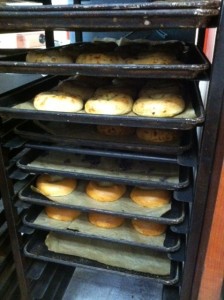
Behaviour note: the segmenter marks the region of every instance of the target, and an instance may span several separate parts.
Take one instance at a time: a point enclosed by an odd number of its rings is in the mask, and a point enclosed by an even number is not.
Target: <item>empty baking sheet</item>
[[[122,183],[132,185],[145,186],[164,189],[175,189],[187,187],[189,184],[189,176],[190,168],[180,166],[176,164],[145,161],[140,161],[97,156],[76,154],[53,151],[44,151],[31,149],[17,162],[17,166],[26,172],[33,173],[46,173],[55,174],[83,179],[103,180]]]
[[[76,74],[90,76],[117,77],[123,77],[136,78],[140,77],[145,78],[165,78],[188,79],[192,79],[208,71],[210,67],[210,63],[205,56],[196,45],[173,41],[171,42],[155,42],[159,46],[165,44],[173,48],[173,52],[177,55],[179,63],[173,64],[97,64],[89,64],[67,63],[34,63],[26,62],[26,53],[7,57],[0,58],[0,72],[26,73],[36,74],[61,75],[70,75],[74,76]],[[133,15],[131,20],[134,20]]]
[[[178,224],[184,221],[185,215],[185,211],[183,203],[171,199],[171,205],[166,205],[165,207],[156,209],[150,209],[142,208],[130,201],[129,195],[130,191],[130,187],[128,187],[127,193],[118,201],[107,203],[97,202],[88,197],[85,191],[85,185],[88,183],[83,181],[78,181],[77,189],[69,196],[69,195],[61,197],[50,197],[49,199],[45,196],[37,192],[33,187],[35,187],[35,177],[20,191],[19,196],[20,200],[30,203],[37,204],[43,206],[52,206],[68,208],[74,209],[86,212],[95,212],[111,214],[122,216],[129,218],[135,218],[152,221],[165,224]]]
[[[24,217],[23,220],[24,224],[33,228],[48,231],[58,232],[64,234],[75,236],[81,236],[96,239],[136,246],[153,249],[159,251],[166,252],[170,252],[177,251],[180,247],[180,240],[177,235],[172,233],[168,229],[167,233],[157,236],[145,236],[139,233],[133,228],[129,219],[126,219],[124,223],[120,227],[111,229],[106,229],[95,226],[88,221],[88,213],[82,213],[78,218],[73,221],[59,221],[48,217],[42,208],[43,207],[38,208],[35,206],[30,209]]]
[[[22,119],[37,120],[42,120],[79,123],[94,124],[115,125],[137,127],[145,127],[165,129],[173,129],[186,130],[194,128],[194,127],[203,123],[205,115],[200,93],[196,82],[186,81],[183,86],[183,94],[186,104],[186,108],[184,112],[174,117],[166,118],[160,118],[144,117],[138,116],[133,113],[130,113],[126,115],[118,116],[104,115],[88,114],[83,111],[76,113],[57,112],[47,111],[39,111],[35,109],[32,103],[32,100],[35,95],[43,91],[47,91],[55,87],[63,77],[51,76],[33,82],[22,87],[6,93],[0,97],[0,115]]]
[[[172,142],[158,143],[146,142],[139,139],[134,132],[129,136],[108,136],[100,134],[97,130],[96,126],[93,125],[83,124],[65,123],[46,121],[26,121],[15,127],[15,133],[24,139],[33,141],[53,143],[63,143],[74,146],[83,146],[96,148],[115,149],[133,151],[142,151],[147,153],[168,154],[181,154],[185,151],[189,150],[192,144],[193,132],[191,131],[181,131],[180,138]]]
[[[99,271],[104,270],[114,273],[119,273],[127,276],[131,276],[144,277],[150,280],[168,285],[172,285],[178,282],[179,276],[179,270],[178,265],[175,261],[168,262],[166,255],[161,253],[159,254],[156,252],[152,252],[156,261],[155,264],[160,267],[155,270],[158,272],[161,266],[157,258],[160,259],[161,257],[161,262],[165,262],[167,275],[158,275],[148,273],[132,271],[122,268],[113,267],[106,264],[100,263],[93,260],[88,259],[72,255],[61,254],[55,252],[49,251],[45,245],[46,234],[39,232],[32,235],[32,236],[27,243],[24,248],[24,254],[29,257],[40,260],[48,261],[73,266],[78,266],[88,268],[93,268]]]

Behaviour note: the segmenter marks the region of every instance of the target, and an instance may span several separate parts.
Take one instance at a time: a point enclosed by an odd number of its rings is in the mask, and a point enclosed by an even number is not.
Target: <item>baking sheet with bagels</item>
[[[145,218],[150,217],[158,217],[164,214],[171,209],[172,192],[160,189],[155,189],[136,187],[129,187],[123,184],[119,184],[103,181],[83,181],[65,177],[46,174],[41,174],[36,178],[35,186],[30,186],[34,191],[43,195],[52,201],[52,203],[60,203],[70,205],[76,205],[76,207],[82,207],[89,208],[91,212],[96,209],[113,213],[115,214],[120,212],[124,213],[132,213],[140,217],[145,216]]]
[[[78,82],[75,80],[70,79],[60,83],[54,90],[42,92],[36,95],[33,100],[33,105],[36,110],[71,112],[80,112],[83,108],[85,113],[90,114],[119,115],[125,115],[129,113],[133,113],[140,116],[151,117],[172,117],[181,114],[185,109],[186,104],[181,91],[181,85],[179,82],[171,81],[167,82],[159,80],[149,82],[144,86],[138,90],[133,88],[133,86],[113,84],[94,89]]]

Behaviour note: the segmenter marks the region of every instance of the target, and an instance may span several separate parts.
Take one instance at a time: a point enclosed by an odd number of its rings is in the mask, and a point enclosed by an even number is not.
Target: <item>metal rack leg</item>
[[[18,282],[20,287],[21,295],[21,299],[26,300],[30,300],[28,289],[28,282],[26,281],[24,267],[20,250],[19,237],[17,231],[16,225],[17,215],[12,203],[13,191],[11,183],[8,178],[6,170],[5,165],[4,155],[2,147],[0,147],[0,186],[2,195],[2,199],[4,207],[10,239],[12,251],[14,257],[14,261],[17,273]]]
[[[212,172],[216,171],[217,173],[221,171],[221,164],[219,169],[214,170],[213,162],[214,163],[218,132],[220,124],[224,87],[223,69],[224,62],[223,58],[224,48],[224,3],[222,3],[221,15],[217,33],[215,50],[210,81],[210,85],[207,102],[207,109],[206,120],[204,125],[201,146],[199,164],[195,186],[194,199],[191,221],[191,232],[189,236],[186,257],[186,261],[184,270],[182,290],[184,291],[181,295],[181,300],[197,299],[197,292],[200,281],[201,271],[198,267],[195,271],[196,266],[199,262],[203,264],[206,248],[198,250],[201,237],[206,207],[206,203],[209,199],[210,205],[214,207],[215,194],[208,199],[208,195],[210,187]]]

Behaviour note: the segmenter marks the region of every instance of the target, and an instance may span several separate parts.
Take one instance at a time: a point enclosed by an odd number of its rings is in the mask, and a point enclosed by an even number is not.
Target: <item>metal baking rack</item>
[[[174,206],[184,204],[184,215],[190,215],[178,224],[172,224],[169,228],[184,240],[187,232],[187,239],[178,252],[169,253],[172,266],[170,278],[163,278],[147,274],[144,278],[148,278],[152,282],[158,282],[164,284],[163,299],[190,299],[190,292],[192,285],[197,252],[209,186],[209,174],[213,173],[212,166],[221,111],[221,96],[223,92],[220,86],[217,82],[220,77],[221,65],[215,55],[213,66],[210,70],[210,64],[199,49],[201,45],[190,47],[186,57],[187,64],[177,66],[161,67],[157,68],[146,66],[139,66],[139,68],[125,68],[120,66],[68,65],[25,64],[25,53],[18,56],[0,60],[0,72],[51,74],[60,75],[74,75],[77,71],[84,75],[90,72],[92,76],[120,77],[171,78],[185,78],[189,84],[197,85],[199,79],[211,80],[210,91],[206,108],[206,120],[200,98],[195,97],[194,107],[198,107],[199,119],[176,123],[171,120],[142,120],[138,118],[133,119],[107,118],[99,116],[83,116],[78,114],[74,116],[63,114],[59,116],[50,112],[40,114],[36,111],[26,112],[19,110],[13,110],[11,106],[22,101],[25,93],[35,93],[41,91],[40,85],[51,87],[50,80],[53,84],[54,79],[45,78],[26,87],[20,95],[17,89],[1,97],[1,116],[27,120],[39,120],[63,122],[67,121],[85,124],[115,124],[131,126],[136,126],[135,121],[139,127],[164,128],[183,130],[191,130],[198,126],[203,126],[204,130],[198,161],[198,176],[195,181],[190,170],[186,186],[173,189]],[[223,53],[222,44],[223,36],[222,32],[223,20],[219,1],[180,1],[174,6],[173,2],[164,2],[160,4],[153,1],[142,5],[136,4],[130,8],[130,4],[118,6],[116,4],[91,7],[84,7],[77,5],[60,7],[47,5],[39,8],[31,7],[0,7],[0,31],[8,32],[39,29],[48,30],[56,29],[77,30],[89,29],[91,25],[93,31],[101,29],[120,30],[132,29],[137,30],[146,30],[154,28],[200,28],[199,36],[202,28],[219,26],[218,33],[220,38],[217,42],[216,54]],[[31,275],[42,280],[40,283],[32,281],[35,287],[35,297],[50,299],[54,297],[54,288],[55,283],[62,293],[63,279],[69,267],[70,273],[77,266],[99,270],[104,270],[130,276],[142,276],[143,274],[131,274],[126,270],[119,270],[91,261],[47,251],[44,241],[46,234],[38,229],[36,230],[24,226],[21,231],[27,243],[24,249],[25,256],[31,258],[33,264]],[[23,265],[18,238],[18,232],[15,222],[15,216],[12,212],[12,204],[13,194],[10,188],[10,181],[5,164],[4,156],[1,149],[0,161],[4,203],[9,227],[10,236],[15,245],[13,252],[18,272],[19,285],[24,294],[24,299],[29,299],[28,294],[29,288],[26,281],[27,273]],[[17,170],[19,179],[23,179],[18,169],[8,170],[13,179]],[[50,277],[51,271],[55,274],[55,268],[58,268],[57,276],[54,276],[54,280],[44,280]],[[183,202],[194,202],[192,207],[189,211],[188,203],[180,203]],[[35,203],[35,199],[31,197],[26,203]],[[117,17],[117,22],[111,23],[113,16]],[[94,24],[86,22],[87,16],[89,21],[94,20]],[[29,169],[26,176],[33,171]],[[38,206],[48,202],[37,203]],[[195,56],[197,60],[190,61]],[[189,217],[192,222],[189,227]],[[194,101],[191,94],[189,99]],[[51,3],[45,1],[45,5]],[[48,21],[51,14],[51,22]],[[198,91],[193,94],[197,95]]]
[[[13,258],[9,236],[7,229],[6,219],[4,214],[4,210],[2,210],[0,214],[0,247],[1,251],[0,256],[0,295],[1,299],[12,299],[13,297],[17,297],[19,294],[19,289],[18,282],[16,274],[16,270]]]
[[[20,291],[16,271],[16,266],[14,262],[13,252],[12,250],[12,246],[10,242],[10,237],[8,229],[7,219],[5,213],[6,213],[4,207],[2,199],[2,193],[0,193],[0,299],[14,299],[20,296]],[[19,124],[15,120],[1,119],[0,124],[1,128],[0,131],[0,142],[3,146],[7,140],[14,136],[13,129],[16,124]],[[16,151],[4,149],[5,157],[9,161],[13,160]]]

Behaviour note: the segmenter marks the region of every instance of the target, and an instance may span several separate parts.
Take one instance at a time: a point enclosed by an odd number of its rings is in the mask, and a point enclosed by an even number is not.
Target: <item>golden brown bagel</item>
[[[170,203],[171,195],[170,191],[165,190],[151,189],[144,188],[138,187],[134,187],[130,193],[130,197],[134,202],[140,206],[149,208],[153,208],[160,207],[166,205]]]
[[[167,226],[163,224],[160,224],[153,222],[141,220],[132,220],[132,224],[135,230],[137,231],[141,234],[148,236],[157,236],[163,234],[166,230]]]
[[[72,178],[64,178],[60,176],[51,175],[47,174],[43,174],[39,176],[38,177],[36,181],[36,187],[39,191],[41,193],[46,196],[65,196],[71,193],[76,189],[77,183],[76,179]]]
[[[126,186],[107,182],[102,182],[90,181],[87,186],[86,188],[86,192],[88,196],[97,201],[102,202],[112,202],[117,200],[123,196],[126,191]]]
[[[104,214],[94,213],[89,213],[89,220],[92,224],[97,226],[100,227],[108,229],[114,228],[118,227],[122,225],[124,221],[124,218],[121,217]]]
[[[71,209],[59,208],[51,206],[47,206],[46,208],[45,206],[45,212],[49,218],[50,218],[61,221],[72,221],[78,217],[81,213],[80,211],[73,210]]]

